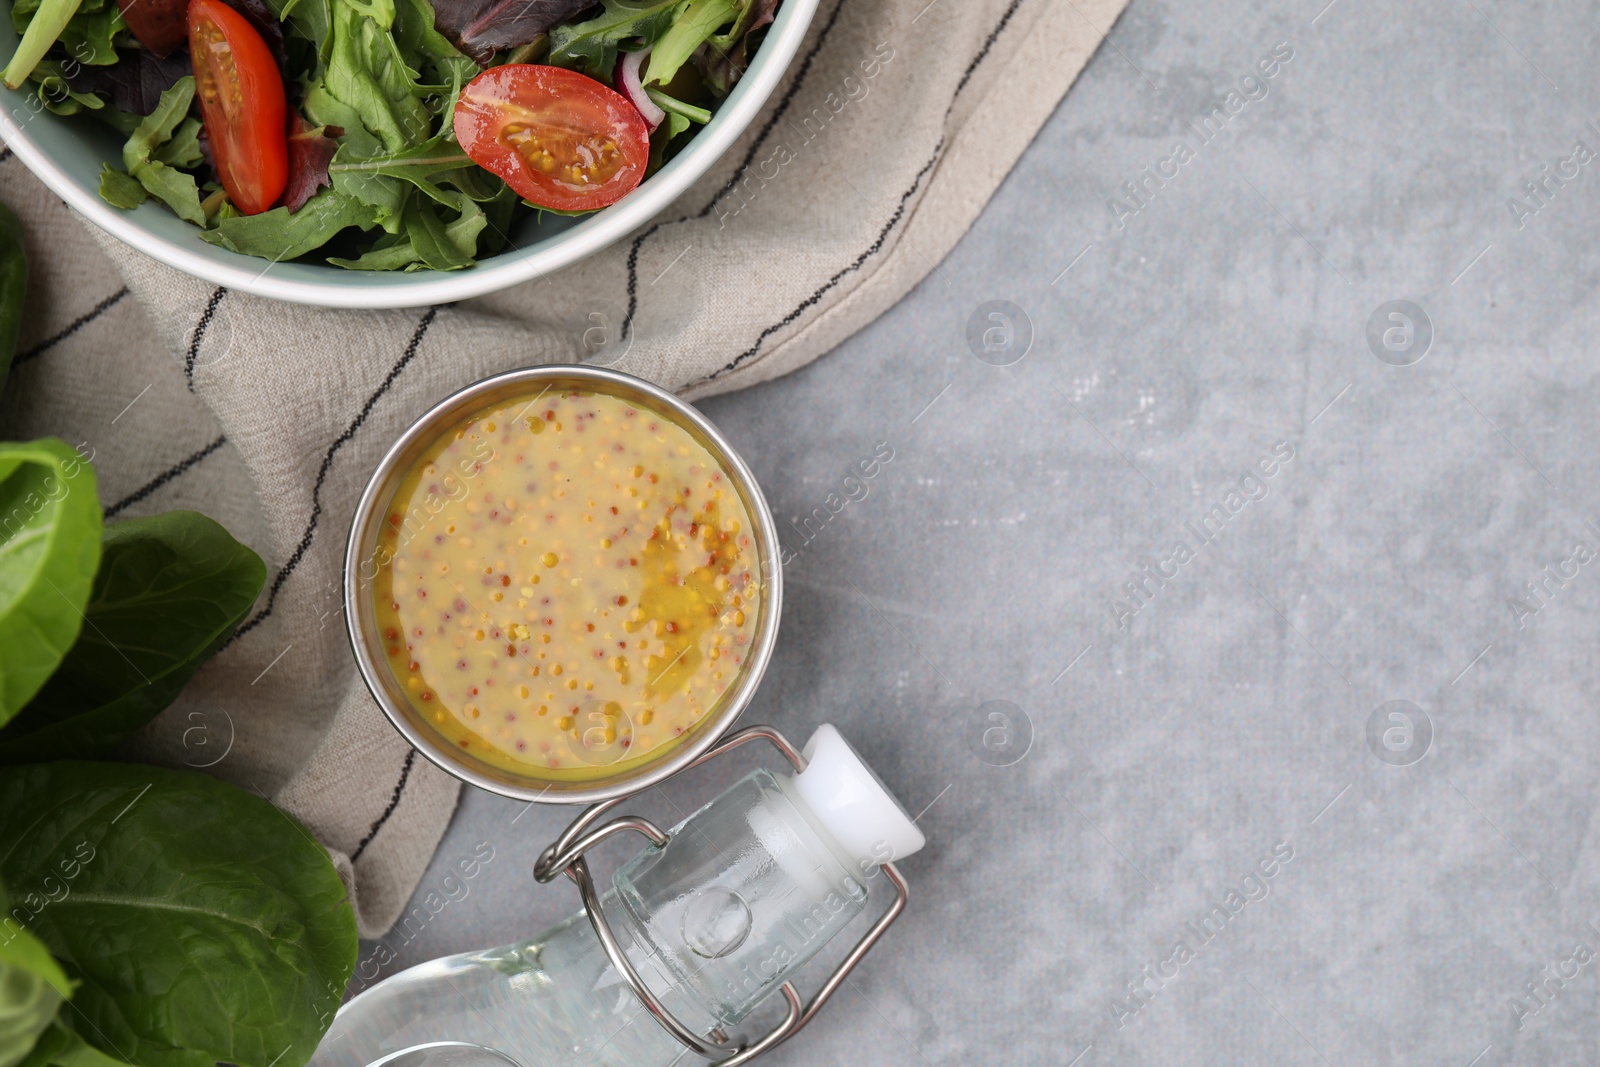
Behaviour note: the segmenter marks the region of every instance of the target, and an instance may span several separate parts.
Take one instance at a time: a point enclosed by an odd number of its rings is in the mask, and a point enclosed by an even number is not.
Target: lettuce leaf
[[[488,65],[496,52],[533,42],[535,38],[593,6],[593,0],[433,0],[435,28],[461,51],[481,64]]]
[[[293,215],[283,206],[256,215],[217,219],[214,228],[199,233],[202,240],[243,254],[261,257],[275,262],[294,259],[321,247],[341,231],[351,227],[366,229],[378,224],[374,208],[333,189],[324,189]]]
[[[601,15],[582,23],[557,25],[550,30],[550,64],[570,68],[609,84],[616,62],[619,42],[631,38],[642,38],[645,45],[653,45],[669,30],[678,12],[693,0],[647,0],[645,4],[631,3],[626,0],[604,0]]]
[[[194,94],[194,78],[186,75],[162,94],[156,108],[140,122],[124,146],[122,156],[127,175],[138,182],[147,194],[163,201],[180,217],[201,226],[207,223],[200,201],[198,187],[193,176],[176,168],[196,165],[202,160],[198,146],[199,122],[187,116]],[[126,182],[119,181],[108,166],[102,173],[101,196],[115,206],[126,207],[143,201],[133,195]]]

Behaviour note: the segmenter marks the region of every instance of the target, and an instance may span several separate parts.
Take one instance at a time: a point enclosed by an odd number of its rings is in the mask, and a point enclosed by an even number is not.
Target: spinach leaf
[[[492,62],[495,52],[530,43],[537,37],[595,5],[593,0],[433,0],[434,26],[463,52],[481,64],[487,65]]]
[[[353,198],[325,188],[292,215],[285,207],[278,207],[257,215],[218,219],[214,228],[200,233],[201,239],[243,254],[258,256],[275,261],[293,259],[322,246],[346,227],[368,228],[376,224],[375,209]]]
[[[608,82],[615,66],[619,41],[635,37],[643,38],[646,45],[653,45],[671,26],[677,12],[685,6],[685,0],[649,0],[642,4],[619,0],[605,0],[602,14],[582,23],[556,25],[550,31],[550,64],[574,69],[591,77]]]
[[[87,625],[51,679],[20,714],[0,731],[0,765],[97,756],[109,751],[170,704],[201,665],[225,642],[255,601],[266,575],[263,561],[213,520],[192,511],[175,511],[117,523],[105,528],[100,565],[85,612]]]
[[[354,916],[328,855],[299,824],[264,800],[202,774],[109,763],[61,762],[11,769],[0,779],[0,875],[15,885],[38,885],[72,855],[78,858],[64,892],[35,911],[29,925],[71,976],[83,981],[62,1021],[93,1047],[141,1067],[212,1067],[218,1060],[243,1067],[302,1067],[330,1021],[353,970],[357,946]]]
[[[72,995],[73,984],[42,943],[12,918],[0,918],[0,1067],[13,1067],[23,1061],[52,1024],[63,1001]],[[0,883],[0,916],[11,910],[4,885]]]
[[[54,438],[32,442],[0,444],[0,650],[0,725],[10,720],[47,680],[77,637],[99,557],[102,520],[94,473],[70,446]]]
[[[18,1067],[129,1067],[121,1061],[106,1055],[86,1043],[78,1034],[64,1026],[58,1016],[39,1038],[32,1052],[25,1057]]]

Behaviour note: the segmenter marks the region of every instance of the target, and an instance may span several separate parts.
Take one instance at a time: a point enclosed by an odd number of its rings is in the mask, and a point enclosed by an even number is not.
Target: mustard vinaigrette
[[[494,766],[531,778],[598,779],[661,752],[695,729],[739,678],[758,621],[762,589],[751,515],[715,457],[687,430],[655,411],[606,394],[580,390],[500,401],[440,435],[403,478],[386,512],[377,546],[378,569],[372,592],[385,658],[411,704],[448,742]]]

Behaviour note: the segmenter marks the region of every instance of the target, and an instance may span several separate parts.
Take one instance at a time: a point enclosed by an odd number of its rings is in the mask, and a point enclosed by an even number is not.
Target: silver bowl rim
[[[468,385],[437,402],[402,433],[380,459],[355,508],[346,545],[342,583],[347,636],[363,682],[392,725],[417,752],[454,777],[499,795],[531,802],[566,804],[590,803],[632,795],[649,788],[687,767],[726,734],[752,700],[770,661],[776,642],[782,607],[782,563],[776,523],[753,472],[719,429],[691,404],[649,381],[609,368],[579,364],[550,364],[498,373]],[[760,568],[764,579],[763,621],[737,685],[726,695],[713,720],[663,757],[615,781],[545,782],[530,777],[525,784],[489,776],[464,763],[436,733],[420,730],[391,698],[381,680],[389,667],[375,656],[361,629],[371,612],[363,613],[360,572],[374,520],[387,506],[397,468],[411,450],[437,434],[444,425],[470,411],[475,404],[512,387],[554,379],[584,382],[636,391],[705,436],[753,514]]]

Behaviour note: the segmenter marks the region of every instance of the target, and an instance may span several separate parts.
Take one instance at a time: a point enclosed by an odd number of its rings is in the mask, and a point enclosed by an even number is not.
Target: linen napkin
[[[379,456],[410,421],[451,391],[496,371],[555,361],[599,360],[695,398],[764,381],[812,361],[879,315],[934,269],[969,226],[1115,22],[1126,0],[824,0],[797,57],[763,112],[713,171],[650,225],[581,264],[491,296],[442,307],[382,312],[334,311],[288,305],[223,289],[165,267],[71,216],[8,152],[0,154],[0,195],[23,216],[33,273],[20,350],[0,408],[10,437],[58,434],[94,458],[109,519],[186,506],[214,516],[267,560],[269,580],[253,614],[178,701],[129,745],[131,758],[202,769],[269,798],[302,821],[329,850],[351,888],[362,936],[381,936],[399,916],[449,822],[460,786],[413,751],[388,724],[356,676],[341,618],[340,564],[353,506]]]

